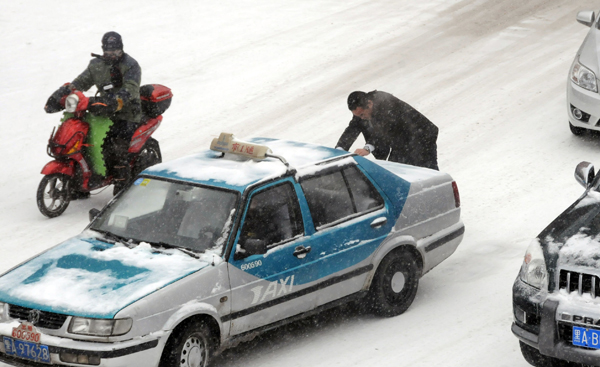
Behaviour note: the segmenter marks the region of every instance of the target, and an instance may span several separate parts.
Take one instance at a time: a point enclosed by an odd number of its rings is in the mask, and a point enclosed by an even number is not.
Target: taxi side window
[[[280,185],[275,186],[262,191],[252,196],[243,224],[239,243],[242,250],[246,241],[250,239],[261,240],[265,241],[267,247],[274,247],[278,244],[303,234],[304,228],[301,211],[295,191],[291,183],[287,182]]]
[[[343,171],[349,187],[357,212],[364,212],[376,208],[382,207],[384,203],[383,199],[372,184],[360,171],[357,167],[353,166],[347,168]]]
[[[308,203],[315,227],[318,228],[333,223],[347,217],[353,216],[358,213],[367,212],[382,207],[384,203],[383,199],[367,178],[362,173],[356,166],[350,166],[341,170],[302,180],[301,185]]]

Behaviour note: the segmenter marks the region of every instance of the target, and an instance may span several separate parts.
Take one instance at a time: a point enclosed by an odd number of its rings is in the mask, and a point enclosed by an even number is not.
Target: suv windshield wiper
[[[182,247],[163,242],[152,242],[144,241],[154,247],[162,247],[166,249],[176,249],[195,258],[199,259],[200,258],[200,254],[192,250]]]

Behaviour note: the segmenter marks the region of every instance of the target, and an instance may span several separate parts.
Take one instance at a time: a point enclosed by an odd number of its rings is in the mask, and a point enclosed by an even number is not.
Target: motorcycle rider
[[[115,193],[125,186],[131,178],[128,150],[131,139],[141,120],[141,103],[139,91],[141,80],[141,68],[135,59],[123,51],[122,37],[116,32],[112,31],[104,34],[101,41],[102,45],[103,55],[95,55],[85,70],[69,84],[64,85],[51,96],[45,108],[46,112],[54,112],[61,109],[59,101],[73,90],[87,91],[94,85],[97,89],[96,97],[90,97],[88,110],[93,114],[109,118],[113,123],[108,132],[103,145],[103,153],[108,168],[115,181]]]

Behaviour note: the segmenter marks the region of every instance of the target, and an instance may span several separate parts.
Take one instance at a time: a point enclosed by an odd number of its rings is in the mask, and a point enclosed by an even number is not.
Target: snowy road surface
[[[219,366],[393,366],[527,366],[511,333],[511,288],[529,241],[583,191],[573,178],[574,165],[585,159],[600,165],[600,137],[577,138],[568,129],[565,102],[565,85],[569,66],[588,29],[574,20],[578,10],[593,9],[597,2],[562,0],[446,0],[400,1],[272,0],[206,2],[184,1],[168,4],[156,0],[124,2],[113,0],[94,3],[67,1],[3,2],[0,18],[0,121],[3,140],[0,149],[2,174],[0,178],[0,271],[6,270],[37,253],[83,230],[91,207],[101,207],[111,198],[108,190],[85,201],[74,202],[61,217],[50,220],[39,214],[34,200],[42,166],[49,160],[45,153],[47,138],[60,116],[43,114],[45,99],[63,83],[70,81],[86,67],[90,52],[99,53],[102,33],[114,29],[122,34],[126,51],[139,61],[143,69],[142,83],[159,83],[171,87],[176,97],[155,137],[160,141],[165,161],[205,148],[223,130],[240,137],[263,136],[334,145],[351,116],[344,103],[351,90],[384,90],[412,104],[439,126],[439,166],[454,176],[460,189],[466,236],[455,254],[423,278],[415,302],[405,314],[388,320],[362,315],[343,317],[332,313],[281,329],[229,351],[216,361]]]

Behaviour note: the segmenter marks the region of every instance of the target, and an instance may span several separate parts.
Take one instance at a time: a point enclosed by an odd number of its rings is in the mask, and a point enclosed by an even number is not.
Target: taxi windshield
[[[216,188],[173,182],[152,178],[138,178],[135,183],[98,218],[92,224],[91,229],[104,233],[109,233],[125,239],[170,247],[181,247],[200,253],[210,249],[221,249],[228,238],[235,210],[238,194],[234,192]]]

